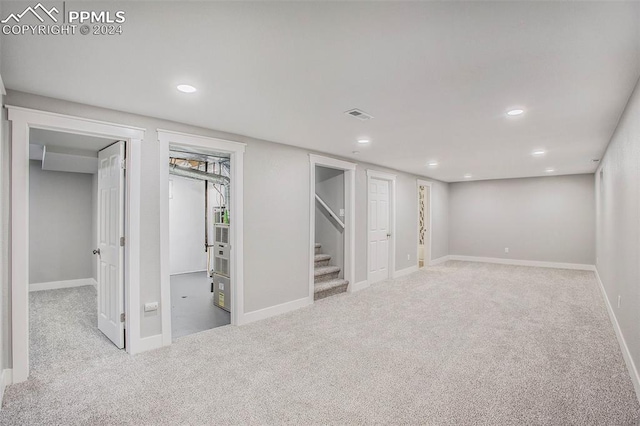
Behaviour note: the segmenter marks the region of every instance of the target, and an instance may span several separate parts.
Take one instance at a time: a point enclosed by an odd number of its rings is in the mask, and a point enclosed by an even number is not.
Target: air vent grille
[[[360,120],[365,121],[369,120],[375,117],[361,110],[357,109],[352,109],[347,111],[346,110],[345,114],[352,116]]]

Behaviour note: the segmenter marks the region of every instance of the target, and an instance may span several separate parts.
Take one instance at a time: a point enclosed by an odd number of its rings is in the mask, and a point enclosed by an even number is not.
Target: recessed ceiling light
[[[510,116],[516,116],[520,115],[524,113],[524,110],[522,109],[514,109],[507,111],[507,113],[506,114]]]
[[[536,156],[541,156],[546,154],[546,151],[541,149],[537,150],[534,150],[531,155]]]
[[[177,90],[178,90],[184,93],[191,93],[196,92],[197,89],[193,86],[185,84],[181,84],[177,86]]]
[[[465,174],[464,177],[465,178],[467,179],[472,177],[472,175],[470,174]]]
[[[430,167],[434,167],[438,166],[438,162],[436,161],[432,161],[427,164]]]
[[[548,168],[544,170],[548,173],[551,173],[555,171],[555,169],[553,168]]]
[[[370,140],[365,138],[361,138],[360,140],[359,138],[357,142],[360,144],[366,144],[370,143]]]

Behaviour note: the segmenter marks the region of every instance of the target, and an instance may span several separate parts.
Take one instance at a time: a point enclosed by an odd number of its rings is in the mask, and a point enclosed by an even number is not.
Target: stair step
[[[314,289],[314,300],[317,300],[337,294],[341,293],[346,292],[348,285],[348,281],[343,279],[339,278],[317,284],[315,284]]]
[[[321,244],[317,243],[315,243],[315,248],[321,248]]]
[[[315,267],[329,266],[329,262],[331,258],[331,256],[327,254],[316,254],[314,257]]]
[[[322,266],[314,268],[314,283],[318,283],[323,282],[330,281],[338,278],[341,269],[337,266]]]
[[[316,242],[314,248],[314,252],[317,256],[317,254],[320,254],[321,250],[321,244],[317,243]]]

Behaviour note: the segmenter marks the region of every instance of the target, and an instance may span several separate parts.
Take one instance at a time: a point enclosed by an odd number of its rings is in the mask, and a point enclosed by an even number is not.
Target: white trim
[[[140,328],[140,311],[139,307],[140,289],[140,172],[141,156],[140,149],[144,135],[144,129],[123,125],[13,106],[8,106],[8,119],[12,122],[11,131],[11,233],[11,328],[11,348],[13,363],[13,381],[17,383],[27,380],[29,373],[29,224],[29,180],[28,165],[29,129],[36,128],[78,134],[111,138],[125,141],[127,146],[126,213],[125,287],[126,341],[126,350],[133,354],[138,343]]]
[[[448,255],[435,259],[431,260],[429,264],[431,266],[433,266],[441,264],[446,262],[450,260],[450,256]]]
[[[432,224],[432,200],[433,182],[428,181],[420,179],[417,179],[416,184],[418,203],[418,227],[419,229],[420,211],[419,194],[419,190],[420,186],[425,186],[429,187],[429,197],[428,204],[429,208],[428,241],[428,247],[429,259],[424,259],[424,267],[432,265],[432,235],[433,231]],[[420,270],[419,263],[420,261],[419,256],[419,237],[416,258],[416,263]]]
[[[97,288],[97,281],[93,278],[83,278],[81,279],[67,280],[36,283],[31,283],[29,286],[29,291],[32,292],[37,291],[59,289],[77,287],[91,285]]]
[[[0,374],[0,410],[2,409],[3,401],[4,394],[7,386],[11,385],[13,383],[12,376],[12,369],[3,369]]]
[[[355,197],[356,165],[357,164],[313,154],[309,154],[310,165],[309,220],[309,245],[310,249],[309,256],[309,279],[308,304],[314,303],[314,267],[315,263],[314,259],[315,247],[315,204],[316,200],[315,185],[315,174],[316,166],[326,167],[344,171],[344,185],[345,207],[346,211],[343,225],[344,227],[344,276],[349,282],[349,287],[355,283],[355,230],[356,226],[355,203]]]
[[[0,94],[2,95],[6,95],[6,89],[2,79],[2,77],[0,74]]]
[[[161,301],[160,305],[162,329],[162,345],[166,346],[171,344],[171,314],[170,263],[169,184],[169,155],[170,147],[181,147],[187,150],[202,152],[223,152],[230,155],[231,167],[231,199],[232,225],[230,231],[231,259],[231,325],[240,325],[244,323],[244,308],[243,223],[243,201],[244,197],[243,182],[244,155],[246,144],[232,141],[159,129],[157,129],[157,139],[159,143],[160,197],[160,267]]]
[[[367,176],[366,197],[366,206],[367,230],[366,234],[367,260],[367,282],[371,283],[369,253],[369,227],[370,229],[369,192],[370,184],[372,178],[377,179],[386,180],[390,182],[391,195],[390,198],[390,223],[391,237],[389,255],[389,263],[388,267],[389,273],[388,278],[393,278],[395,273],[396,253],[396,176],[397,175],[370,169],[366,169]]]
[[[594,269],[594,270],[597,281],[607,309],[608,314],[616,335],[623,357],[632,381],[635,391],[636,397],[640,403],[640,376],[632,357],[623,334],[616,317],[612,306],[610,302],[602,281],[599,275],[597,268]]]
[[[151,336],[142,338],[139,339],[139,343],[135,352],[131,354],[133,355],[147,351],[157,349],[163,347],[163,335],[161,334]]]
[[[357,164],[350,162],[336,159],[329,157],[313,154],[309,154],[310,162],[316,164],[318,164],[322,166],[339,170],[356,170]]]
[[[363,290],[369,287],[370,287],[370,285],[367,280],[364,280],[357,283],[349,284],[348,291],[352,293],[355,292]]]
[[[244,314],[244,320],[243,324],[247,324],[253,322],[279,315],[289,312],[311,305],[307,296],[303,298],[273,306],[250,312]]]
[[[419,269],[418,265],[414,265],[409,267],[408,267],[394,272],[393,277],[393,278],[397,278],[412,274],[413,273],[419,271]]]
[[[449,255],[447,260],[452,260],[487,263],[524,266],[541,267],[546,268],[565,269],[580,270],[595,271],[595,265],[554,262],[524,260],[481,257],[454,255]]]

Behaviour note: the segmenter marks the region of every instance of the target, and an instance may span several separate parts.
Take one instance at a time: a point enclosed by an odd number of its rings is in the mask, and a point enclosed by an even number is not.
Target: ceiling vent
[[[375,117],[361,110],[357,109],[352,109],[347,111],[346,110],[345,114],[352,116],[360,120],[365,121],[369,120]]]

